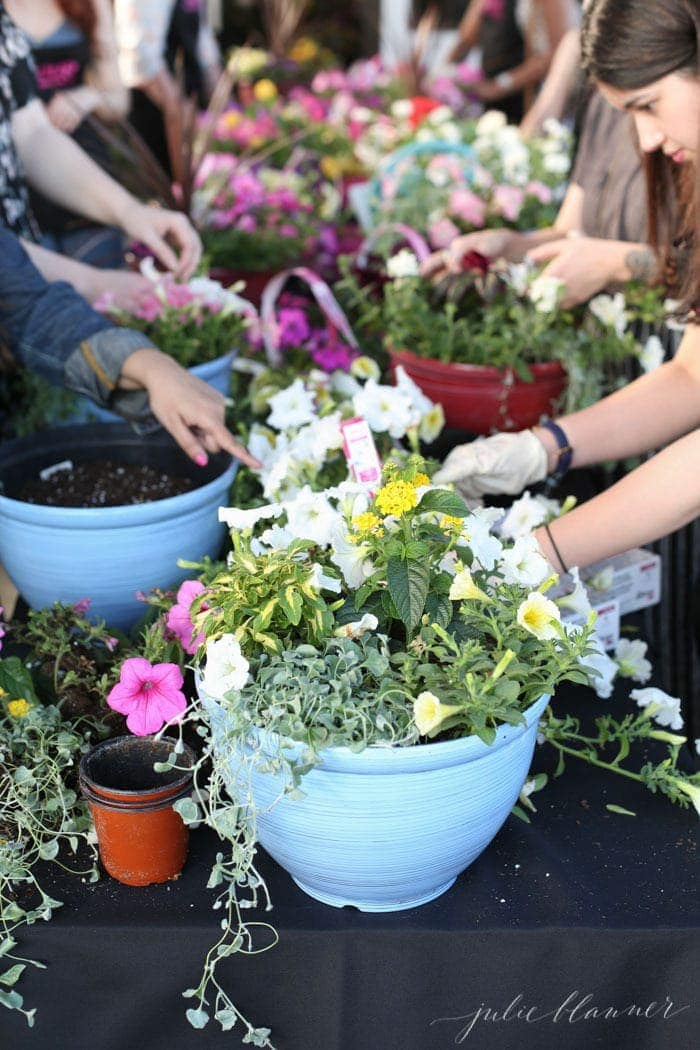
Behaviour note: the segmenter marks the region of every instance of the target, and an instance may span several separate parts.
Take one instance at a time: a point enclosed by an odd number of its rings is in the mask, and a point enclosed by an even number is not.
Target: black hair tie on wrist
[[[553,550],[558,560],[564,574],[568,573],[568,570],[555,541],[552,535],[549,524],[545,524],[544,527]]]
[[[571,466],[574,451],[564,431],[561,426],[552,420],[546,419],[538,423],[541,427],[548,430],[554,437],[557,444],[558,454],[557,467],[549,477],[553,483],[558,483],[568,471]]]

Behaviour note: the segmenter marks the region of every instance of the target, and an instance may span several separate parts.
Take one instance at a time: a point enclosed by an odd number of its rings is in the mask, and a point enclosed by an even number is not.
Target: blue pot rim
[[[516,726],[504,724],[497,727],[495,741],[489,745],[475,735],[450,740],[405,747],[377,744],[371,745],[361,752],[354,752],[348,747],[331,747],[321,751],[321,761],[313,771],[341,772],[351,774],[373,774],[382,775],[402,773],[413,773],[463,764],[493,755],[525,734],[535,726],[550,700],[550,694],[543,694],[523,712],[524,722]],[[220,704],[212,698],[201,696],[205,708],[210,705],[224,714]],[[302,752],[304,744],[283,749],[290,758]],[[257,731],[262,738],[274,739],[276,734]],[[276,752],[276,745],[271,743],[270,752]]]
[[[42,525],[58,528],[84,529],[137,526],[175,518],[180,514],[194,511],[212,501],[216,494],[227,490],[236,472],[238,463],[233,459],[223,472],[209,482],[191,491],[163,499],[140,504],[93,508],[58,507],[26,503],[0,494],[0,517],[35,525]]]
[[[230,351],[210,361],[191,366],[188,370],[196,376],[205,380],[209,375],[214,374],[224,369],[226,365],[232,366],[234,360],[238,353],[238,348],[232,348]]]

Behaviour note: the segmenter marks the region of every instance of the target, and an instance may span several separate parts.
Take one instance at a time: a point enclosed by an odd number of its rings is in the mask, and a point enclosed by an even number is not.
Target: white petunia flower
[[[547,511],[537,498],[532,497],[527,490],[520,499],[514,501],[501,524],[499,531],[501,536],[507,539],[515,539],[520,536],[527,535],[546,520]]]
[[[501,557],[500,569],[506,583],[517,584],[527,587],[537,587],[546,579],[550,572],[550,568],[538,545],[534,536],[532,534],[517,538],[512,548],[503,550]]]
[[[378,382],[381,374],[378,364],[371,358],[366,355],[361,355],[353,360],[350,365],[350,373],[352,377],[365,381],[371,378]],[[356,392],[357,386],[353,390],[353,394]],[[335,379],[336,374],[334,373],[333,378]]]
[[[369,631],[375,631],[378,625],[378,620],[376,616],[372,614],[365,613],[360,620],[345,624],[338,628],[334,631],[335,636],[355,639],[360,637]]]
[[[559,607],[565,609],[569,609],[586,621],[591,612],[592,608],[585,585],[581,582],[579,571],[577,567],[572,567],[569,572],[574,584],[573,590],[557,598],[556,602]]]
[[[557,308],[561,293],[565,286],[564,282],[557,278],[545,274],[541,274],[532,281],[529,288],[528,295],[538,312],[547,313],[553,312]]]
[[[540,640],[557,639],[559,635],[560,614],[557,606],[538,591],[532,591],[518,608],[516,618],[519,625]]]
[[[341,571],[348,587],[354,590],[358,589],[368,579],[373,575],[376,570],[369,556],[371,548],[365,543],[351,543],[346,528],[343,524],[335,529],[332,537],[330,559]]]
[[[589,640],[588,645],[594,652],[578,659],[578,664],[585,672],[598,672],[589,674],[589,684],[594,690],[599,698],[608,699],[612,694],[614,681],[618,672],[618,665],[604,650],[598,638],[594,635]],[[583,628],[577,625],[567,624],[563,627],[568,635],[573,635],[580,633]]]
[[[242,689],[248,681],[249,661],[242,655],[240,644],[233,634],[229,633],[214,641],[207,642],[205,651],[206,655],[206,663],[202,678],[202,686],[205,694],[217,700],[223,700],[228,692]]]
[[[614,329],[618,337],[622,337],[626,330],[629,318],[626,309],[626,304],[624,294],[620,292],[613,295],[603,293],[591,299],[588,306],[592,314],[607,327]]]
[[[220,507],[218,513],[219,522],[224,522],[230,529],[245,530],[251,529],[261,520],[278,517],[282,514],[284,508],[279,502],[247,510],[236,508]]]
[[[497,508],[484,508],[475,508],[464,520],[462,539],[467,543],[471,550],[474,558],[475,566],[488,571],[492,570],[503,553],[503,544],[491,531],[493,525],[502,517],[502,511]]]
[[[335,593],[340,593],[341,589],[341,581],[336,577],[332,577],[325,574],[319,564],[315,563],[312,566],[312,573],[311,582],[319,591],[324,590],[331,591]]]
[[[620,676],[626,677],[643,684],[651,678],[652,668],[650,661],[646,659],[647,643],[638,639],[633,640],[621,639],[618,643],[615,650],[615,659],[618,664]]]
[[[639,356],[639,360],[644,372],[649,372],[657,368],[663,363],[665,355],[664,349],[660,339],[657,335],[650,335],[643,348],[640,349]]]
[[[254,538],[251,542],[251,550],[256,556],[265,553],[270,550],[286,550],[294,539],[293,535],[289,531],[283,527],[276,524],[269,528],[264,530],[259,539]]]
[[[476,125],[476,135],[480,137],[490,136],[498,133],[506,126],[507,122],[506,116],[499,110],[489,110],[481,116]]]
[[[199,298],[208,303],[215,303],[221,306],[224,314],[234,313],[253,316],[257,315],[257,311],[251,302],[235,292],[243,288],[243,282],[238,283],[232,287],[226,289],[217,281],[204,277],[192,278],[188,283],[189,290]]]
[[[417,424],[419,420],[415,418],[415,411],[405,395],[395,387],[378,384],[370,378],[365,385],[353,398],[353,408],[356,415],[365,419],[372,430],[379,433],[385,432],[397,439],[405,435],[410,426]]]
[[[564,152],[546,152],[543,158],[543,168],[550,174],[560,176],[564,176],[568,174],[571,162],[568,153]]]
[[[612,587],[614,580],[614,569],[610,564],[587,579],[587,584],[596,591],[603,592],[607,591]]]
[[[313,493],[308,485],[305,485],[295,498],[285,504],[287,515],[287,529],[295,538],[309,540],[320,546],[328,546],[331,540],[331,533],[342,521],[340,514],[333,508],[324,493]]]
[[[681,700],[666,693],[661,689],[652,687],[630,691],[630,697],[641,707],[654,706],[654,710],[651,717],[659,724],[674,730],[681,730],[684,724],[680,709]]]
[[[310,423],[317,418],[313,396],[305,387],[304,383],[301,379],[297,379],[287,388],[270,397],[269,402],[271,410],[267,420],[268,424],[278,430],[286,430]]]
[[[389,258],[386,263],[386,271],[388,276],[393,279],[397,279],[418,276],[419,270],[419,263],[417,257],[410,249],[404,248]]]

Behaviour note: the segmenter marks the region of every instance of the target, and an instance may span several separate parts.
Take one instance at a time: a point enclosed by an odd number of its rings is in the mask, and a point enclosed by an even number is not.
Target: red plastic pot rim
[[[407,350],[388,350],[392,366],[405,365],[415,374],[436,375],[434,374],[452,375],[456,372],[477,380],[502,383],[506,376],[512,375],[514,384],[529,385],[519,378],[513,369],[499,369],[493,366],[446,362],[421,357]],[[567,374],[560,361],[529,363],[528,367],[536,378],[565,378]]]
[[[103,796],[96,793],[84,779],[79,778],[79,785],[83,795],[91,806],[113,811],[123,812],[148,813],[172,807],[175,802],[190,795],[192,790],[192,777],[190,773],[187,784],[177,792],[172,792],[164,797],[152,798],[144,796],[130,799],[120,798],[116,791],[112,797]]]

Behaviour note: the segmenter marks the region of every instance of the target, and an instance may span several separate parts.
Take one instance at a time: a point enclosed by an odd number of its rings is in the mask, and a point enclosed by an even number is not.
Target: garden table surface
[[[219,973],[232,997],[253,1023],[272,1027],[279,1050],[443,1050],[460,1045],[485,1050],[588,1050],[592,1047],[643,1050],[690,1050],[698,1047],[700,955],[695,816],[622,777],[615,777],[571,759],[564,775],[533,797],[538,809],[529,825],[511,816],[490,846],[441,898],[419,908],[390,914],[368,914],[325,906],[308,897],[265,855],[259,864],[270,888],[275,910],[258,918],[274,921],[281,940],[269,953],[225,960]],[[91,886],[52,867],[44,885],[65,903],[51,921],[21,930],[21,952],[48,964],[46,971],[31,970],[21,981],[26,1006],[38,1006],[35,1028],[29,1030],[21,1016],[0,1009],[0,1049],[11,1050],[214,1050],[241,1046],[240,1035],[213,1026],[195,1032],[185,1020],[182,990],[198,982],[203,955],[215,939],[220,912],[211,911],[213,892],[205,888],[217,843],[211,832],[193,832],[189,860],[179,881],[134,890],[106,877]],[[590,692],[570,687],[557,693],[556,708],[578,714],[607,707]],[[538,747],[532,770],[554,770],[553,751]],[[635,811],[636,818],[608,812],[609,802]]]

